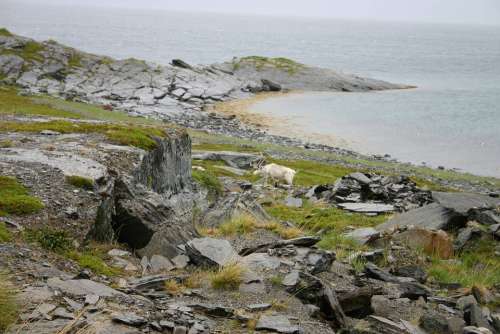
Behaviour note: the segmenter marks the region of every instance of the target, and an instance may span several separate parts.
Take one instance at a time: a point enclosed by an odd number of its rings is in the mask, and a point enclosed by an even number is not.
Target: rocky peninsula
[[[346,150],[273,135],[228,113],[213,113],[213,105],[247,98],[263,92],[310,91],[358,92],[412,87],[307,66],[284,58],[245,57],[206,66],[195,66],[176,58],[166,67],[134,59],[120,60],[89,54],[52,41],[40,42],[0,30],[0,331],[7,333],[341,333],[500,333],[500,181],[446,170],[435,170],[398,163],[383,157],[367,156]],[[293,187],[266,181],[252,173],[265,163],[274,163],[297,170]]]

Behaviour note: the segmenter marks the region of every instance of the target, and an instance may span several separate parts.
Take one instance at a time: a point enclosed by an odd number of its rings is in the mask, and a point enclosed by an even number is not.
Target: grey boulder
[[[264,315],[259,318],[256,326],[256,330],[267,330],[272,332],[288,334],[296,334],[301,333],[300,327],[291,324],[288,318],[282,315]]]
[[[197,265],[206,266],[224,266],[231,263],[237,262],[240,258],[229,242],[225,240],[211,238],[205,237],[207,238],[200,238],[194,239],[186,243],[186,252],[192,262]]]

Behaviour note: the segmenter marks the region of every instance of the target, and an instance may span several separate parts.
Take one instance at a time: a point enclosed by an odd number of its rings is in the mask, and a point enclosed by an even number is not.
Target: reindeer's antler
[[[261,169],[265,161],[265,159],[263,154],[262,152],[259,154],[260,158],[258,162],[256,167],[258,168],[256,169]]]

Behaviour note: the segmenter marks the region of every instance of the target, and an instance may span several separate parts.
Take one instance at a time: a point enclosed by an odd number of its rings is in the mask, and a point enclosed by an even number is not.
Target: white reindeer
[[[293,181],[296,171],[290,168],[272,163],[260,168],[253,173],[255,175],[259,175],[263,176],[266,183],[269,177],[274,180],[281,181],[279,180],[286,182],[289,186],[293,186]]]

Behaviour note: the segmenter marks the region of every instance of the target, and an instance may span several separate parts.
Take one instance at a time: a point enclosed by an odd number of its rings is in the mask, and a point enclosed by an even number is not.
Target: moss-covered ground
[[[0,175],[0,216],[13,215],[23,215],[35,213],[41,210],[44,206],[42,202],[37,198],[30,195],[29,190],[14,178]]]

